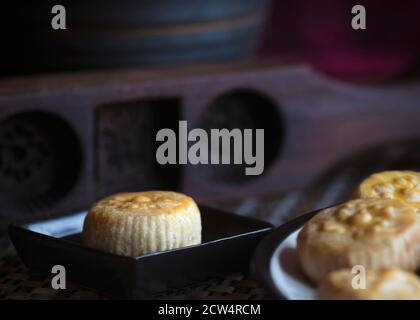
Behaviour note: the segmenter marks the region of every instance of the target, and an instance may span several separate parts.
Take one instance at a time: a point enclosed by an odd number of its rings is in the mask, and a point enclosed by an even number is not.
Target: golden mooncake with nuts
[[[317,298],[328,300],[420,300],[420,279],[413,273],[408,272],[395,268],[386,268],[378,270],[368,269],[360,273],[352,273],[352,269],[344,269],[331,272],[321,283],[317,291]]]
[[[115,254],[127,256],[136,256],[144,254],[189,246],[201,243],[201,219],[200,212],[194,200],[190,197],[176,192],[158,191],[121,193],[96,202],[90,209],[84,221],[83,234],[83,240],[88,246]]]
[[[355,198],[370,198],[393,199],[406,201],[420,204],[420,173],[412,171],[386,171],[373,174],[367,178],[360,184],[355,193]]]
[[[303,271],[311,280],[317,283],[330,272],[342,268],[351,268],[356,265],[377,269],[385,267],[395,267],[412,271],[419,267],[420,257],[420,217],[417,207],[410,206],[401,201],[384,199],[356,199],[341,205],[322,210],[318,214],[308,221],[298,235],[297,246],[298,258]]]

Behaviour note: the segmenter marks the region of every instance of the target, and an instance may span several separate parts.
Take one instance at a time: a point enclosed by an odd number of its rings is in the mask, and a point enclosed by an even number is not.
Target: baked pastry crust
[[[374,198],[393,199],[417,203],[420,203],[420,173],[412,171],[386,171],[373,174],[364,180],[358,187],[354,195],[355,198]]]
[[[322,210],[315,216],[307,222],[299,234],[297,242],[297,254],[303,271],[313,282],[317,283],[331,271],[343,268],[351,268],[356,265],[361,265],[367,268],[397,267],[405,270],[414,271],[420,264],[420,217],[417,207],[408,205],[402,201],[382,199],[356,199],[341,205]]]
[[[173,249],[201,243],[201,218],[199,209],[192,198],[179,193],[166,191],[150,191],[146,192],[136,192],[116,194],[95,203],[90,209],[84,221],[83,236],[84,242],[89,246],[105,251],[126,256],[137,256],[143,254]]]
[[[385,268],[380,270],[367,269],[365,272],[365,288],[353,287],[353,280],[356,274],[352,273],[352,269],[344,269],[331,272],[321,283],[317,291],[317,299],[356,300],[420,300],[420,280],[415,274],[394,268]]]

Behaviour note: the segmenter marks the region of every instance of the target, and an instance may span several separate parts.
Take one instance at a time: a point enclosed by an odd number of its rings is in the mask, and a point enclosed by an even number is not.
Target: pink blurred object
[[[392,79],[409,71],[419,62],[420,52],[420,1],[416,0],[395,1],[385,0],[370,0],[360,1],[340,0],[321,0],[314,2],[299,0],[273,0],[271,6],[258,54],[261,58],[289,58],[307,62],[324,73],[347,80],[356,81],[380,81]],[[350,9],[357,4],[365,5],[366,11],[366,30],[354,30],[351,26],[351,20],[353,16]]]

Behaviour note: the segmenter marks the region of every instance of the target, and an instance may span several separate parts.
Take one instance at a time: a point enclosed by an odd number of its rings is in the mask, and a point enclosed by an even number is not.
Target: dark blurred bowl
[[[239,1],[221,0],[134,0],[90,1],[75,0],[62,2],[67,11],[67,30],[53,30],[50,25],[53,16],[50,12],[55,3],[46,0],[40,4],[16,2],[3,12],[3,23],[7,24],[6,38],[9,42],[7,46],[8,56],[2,63],[2,72],[15,73],[117,67],[207,62],[245,58],[253,51],[266,5],[266,0],[245,0]]]

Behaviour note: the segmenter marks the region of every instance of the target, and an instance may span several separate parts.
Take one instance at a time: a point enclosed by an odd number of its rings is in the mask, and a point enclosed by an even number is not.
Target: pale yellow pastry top
[[[104,214],[121,213],[139,216],[162,215],[160,214],[171,215],[181,213],[188,209],[191,205],[196,206],[195,201],[190,197],[179,193],[168,191],[147,191],[145,192],[133,192],[116,194],[96,202],[90,209],[91,212],[103,212]]]
[[[420,173],[412,171],[383,171],[385,172],[376,173],[368,177],[361,183],[356,191],[355,197],[362,198],[373,198],[394,199],[412,202],[420,202]]]
[[[343,269],[331,272],[323,281],[318,289],[318,297],[322,299],[358,299],[362,300],[385,299],[390,299],[394,300],[401,299],[411,299],[420,300],[420,281],[415,274],[395,268],[384,268],[379,270],[366,269],[364,274],[365,278],[364,287],[360,287],[361,283],[359,278],[354,281],[357,273],[352,273],[352,269]],[[358,278],[362,274],[357,274]]]
[[[418,207],[407,206],[404,202],[396,200],[378,199],[356,199],[335,207],[321,211],[319,215],[310,221],[317,226],[318,230],[323,232],[335,234],[345,234],[355,238],[361,238],[365,236],[377,235],[390,236],[403,232],[409,226],[419,221]]]

